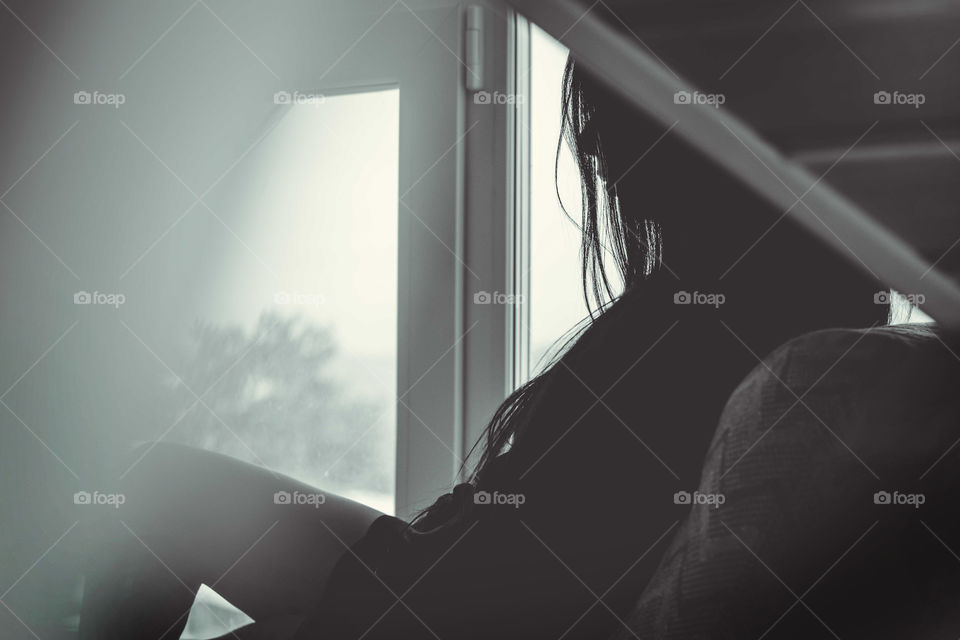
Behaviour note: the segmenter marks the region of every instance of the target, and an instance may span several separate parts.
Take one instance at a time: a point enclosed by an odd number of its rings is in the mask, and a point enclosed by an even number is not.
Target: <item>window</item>
[[[388,89],[331,96],[297,95],[280,108],[279,118],[240,168],[232,216],[243,225],[242,241],[228,245],[220,262],[216,302],[196,329],[192,350],[182,374],[192,390],[211,389],[204,403],[186,416],[170,437],[268,467],[391,514],[394,510],[396,444],[397,298],[398,215],[398,89]]]
[[[561,125],[562,76],[567,57],[567,49],[535,25],[530,26],[530,111],[537,116],[530,118],[530,277],[529,281],[530,315],[530,374],[535,374],[550,356],[552,347],[588,314],[580,285],[580,266],[579,251],[580,179],[575,162],[566,145],[561,145],[558,162],[557,146]],[[558,202],[558,187],[563,206]]]

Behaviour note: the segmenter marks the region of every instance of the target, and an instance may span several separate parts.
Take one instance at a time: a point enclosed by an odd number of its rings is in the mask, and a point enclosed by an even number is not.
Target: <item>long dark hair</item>
[[[575,71],[574,58],[568,58],[562,78],[562,107],[561,130],[556,152],[555,167],[555,181],[558,201],[563,205],[559,190],[559,163],[564,143],[568,146],[579,169],[581,193],[581,269],[584,298],[592,319],[595,308],[600,309],[617,297],[608,269],[608,260],[612,261],[625,290],[631,290],[636,284],[649,276],[660,264],[662,244],[659,226],[654,220],[626,218],[622,214],[616,183],[611,179],[600,138],[600,131],[594,120],[596,116],[595,98],[584,84],[588,81]],[[567,210],[563,208],[567,216],[576,222]]]
[[[578,72],[573,58],[569,57],[562,76],[561,129],[557,146],[554,172],[557,197],[563,207],[559,192],[559,162],[565,143],[576,162],[580,176],[581,206],[579,221],[564,207],[563,212],[581,229],[581,281],[584,298],[589,315],[554,351],[553,359],[539,373],[516,389],[497,409],[471,453],[480,448],[480,454],[470,479],[476,483],[528,422],[535,408],[564,359],[575,357],[590,341],[592,335],[603,330],[604,318],[610,316],[621,299],[654,273],[660,265],[662,243],[657,223],[653,220],[628,218],[622,214],[617,188],[610,176],[598,128],[594,120],[596,113],[591,81]],[[617,273],[610,274],[611,266]]]

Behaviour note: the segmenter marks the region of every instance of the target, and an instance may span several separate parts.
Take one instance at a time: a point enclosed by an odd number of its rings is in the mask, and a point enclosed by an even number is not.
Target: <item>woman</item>
[[[888,308],[873,303],[881,284],[862,275],[791,222],[784,220],[730,177],[670,135],[656,144],[664,129],[644,118],[570,59],[564,75],[563,131],[581,171],[584,291],[602,307],[560,359],[506,400],[489,424],[480,462],[469,484],[458,486],[409,525],[393,518],[380,518],[337,566],[318,610],[302,628],[297,638],[601,638],[615,630],[657,566],[664,540],[689,507],[674,499],[675,492],[696,489],[703,458],[726,399],[761,356],[792,337],[826,327],[865,327],[884,322]],[[614,295],[616,281],[622,281],[622,293]]]
[[[579,336],[546,370],[510,396],[492,417],[472,481],[454,488],[410,524],[331,498],[323,510],[289,511],[268,503],[274,491],[309,490],[282,485],[235,462],[201,452],[184,453],[163,445],[138,465],[127,491],[126,521],[152,553],[140,563],[118,560],[131,575],[124,586],[132,601],[155,603],[149,615],[112,621],[115,633],[87,622],[86,637],[177,637],[199,583],[205,582],[255,619],[254,634],[270,619],[312,610],[296,638],[501,638],[604,638],[616,629],[652,575],[672,534],[689,509],[675,494],[696,489],[704,456],[727,398],[760,357],[794,336],[829,327],[868,327],[884,322],[888,307],[873,303],[880,286],[780,214],[679,140],[635,110],[570,60],[563,78],[563,136],[577,159],[582,179],[583,287],[597,309]],[[174,514],[158,506],[159,483],[150,478],[160,478]],[[96,581],[92,581],[86,610],[97,612]],[[120,603],[103,599],[100,610],[125,611]],[[182,515],[191,504],[201,528]]]

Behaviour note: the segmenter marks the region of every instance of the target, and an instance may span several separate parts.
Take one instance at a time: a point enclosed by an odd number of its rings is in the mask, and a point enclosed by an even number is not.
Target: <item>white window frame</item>
[[[494,411],[522,380],[526,370],[526,363],[529,308],[526,295],[529,276],[529,194],[528,185],[529,107],[528,92],[518,81],[530,78],[522,69],[529,66],[529,24],[504,4],[486,8],[485,49],[483,91],[504,94],[514,99],[498,105],[476,104],[471,91],[467,91],[466,118],[479,134],[469,139],[466,146],[466,190],[465,249],[470,272],[464,278],[464,326],[471,329],[464,342],[464,390],[463,438],[465,458],[480,438]],[[504,294],[515,302],[508,304],[473,304],[474,295],[481,292]],[[476,456],[467,459],[467,467],[459,480],[465,480]]]
[[[529,23],[499,1],[482,5],[483,25],[481,39],[482,77],[468,90],[464,34],[470,2],[447,0],[429,5],[437,20],[428,23],[433,33],[407,20],[407,30],[391,28],[390,16],[381,23],[389,39],[380,38],[374,48],[357,47],[358,62],[346,64],[317,89],[323,92],[361,91],[384,83],[400,87],[400,195],[414,185],[416,218],[400,204],[398,284],[398,395],[403,401],[397,403],[396,514],[409,518],[466,477],[472,462],[467,456],[499,404],[525,377],[529,310],[526,300],[529,276],[529,102],[527,94],[529,59]],[[399,49],[426,36],[442,39],[446,50],[423,59],[398,59]],[[524,97],[507,105],[477,104],[473,97],[478,90]],[[474,295],[486,291],[521,297],[521,304],[474,304]],[[424,64],[435,65],[442,75],[425,73]]]
[[[408,518],[429,504],[457,480],[464,448],[463,405],[464,397],[465,301],[464,274],[484,267],[465,263],[465,160],[476,133],[466,125],[466,97],[462,54],[464,3],[458,0],[435,0],[428,2],[412,1],[395,5],[386,15],[363,15],[367,23],[376,21],[368,41],[363,38],[331,72],[313,69],[323,80],[304,78],[301,86],[315,86],[320,94],[367,90],[384,85],[399,86],[399,142],[397,388],[396,415],[397,437],[395,514]],[[357,15],[370,12],[357,5]]]

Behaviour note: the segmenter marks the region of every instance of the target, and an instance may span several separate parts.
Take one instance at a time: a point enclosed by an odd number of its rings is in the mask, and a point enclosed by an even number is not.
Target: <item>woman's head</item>
[[[628,295],[652,278],[667,277],[675,280],[678,289],[693,288],[724,293],[730,317],[742,316],[745,331],[753,329],[761,343],[786,340],[793,335],[830,326],[868,326],[886,320],[886,307],[874,304],[873,295],[883,286],[860,265],[855,255],[840,255],[798,225],[791,216],[815,216],[799,201],[790,215],[772,208],[718,165],[697,152],[668,127],[644,114],[569,58],[563,80],[563,140],[568,144],[580,169],[583,200],[581,219],[584,290],[596,305],[600,293],[615,298],[614,282],[620,277]],[[619,273],[612,275],[604,264],[614,266]]]

